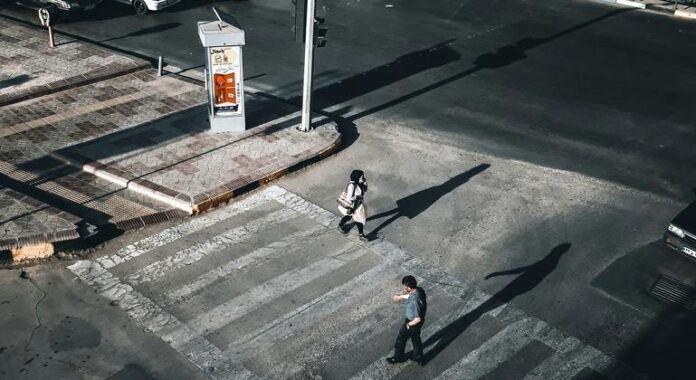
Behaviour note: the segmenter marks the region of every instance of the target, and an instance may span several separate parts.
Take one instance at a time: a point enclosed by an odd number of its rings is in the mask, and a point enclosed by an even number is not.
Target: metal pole
[[[163,56],[160,55],[158,58],[158,76],[162,76],[163,66]]]
[[[306,15],[305,44],[304,69],[302,115],[301,124],[298,129],[301,131],[308,132],[311,127],[311,100],[313,68],[313,52],[314,48],[313,43],[313,36],[315,8],[315,0],[307,0],[307,7],[305,11]]]
[[[55,46],[55,42],[54,38],[53,29],[51,25],[49,23],[48,27],[49,41],[49,46],[52,48],[56,47]]]

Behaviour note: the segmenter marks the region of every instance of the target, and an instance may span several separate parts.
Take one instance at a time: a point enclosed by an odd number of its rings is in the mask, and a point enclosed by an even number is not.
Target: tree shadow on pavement
[[[367,236],[371,239],[376,238],[378,232],[402,216],[413,219],[427,209],[442,197],[463,184],[467,182],[473,177],[489,168],[491,164],[482,164],[475,167],[453,177],[443,183],[417,192],[396,201],[397,206],[390,210],[371,216],[366,220],[373,220],[382,218],[391,215],[391,217],[372,230]]]
[[[140,36],[157,33],[171,29],[176,28],[182,25],[181,23],[177,22],[170,23],[160,24],[144,28],[121,36],[109,38],[104,40],[100,41],[101,43],[113,41],[127,38]]]
[[[32,78],[32,77],[26,74],[22,74],[8,79],[2,80],[0,80],[0,89],[1,89],[14,86],[19,85],[28,81]]]
[[[437,356],[441,352],[470,326],[486,313],[510,302],[515,298],[533,289],[545,279],[558,265],[560,259],[571,247],[571,243],[562,243],[554,248],[542,259],[530,265],[508,270],[496,272],[486,275],[486,279],[498,276],[520,274],[503,288],[473,310],[462,316],[428,338],[424,343],[425,348],[432,346],[424,355],[424,365]]]

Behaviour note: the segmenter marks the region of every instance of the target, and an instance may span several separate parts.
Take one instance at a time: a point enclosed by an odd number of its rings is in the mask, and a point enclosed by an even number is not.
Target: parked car
[[[160,10],[171,6],[175,4],[180,2],[180,0],[115,0],[116,2],[127,4],[133,7],[135,11],[138,15],[145,15],[147,12]]]
[[[84,10],[82,11],[94,9],[102,0],[15,0],[15,3],[22,6],[34,9],[45,8],[52,12],[59,10],[65,11]]]
[[[691,258],[696,260],[696,202],[694,202],[682,211],[673,219],[664,235],[665,243],[670,247]]]

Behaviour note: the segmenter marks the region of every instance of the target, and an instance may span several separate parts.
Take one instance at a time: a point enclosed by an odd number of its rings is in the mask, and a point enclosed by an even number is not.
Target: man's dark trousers
[[[408,339],[410,338],[413,345],[414,351],[413,359],[419,362],[423,359],[423,354],[422,343],[420,335],[423,321],[414,326],[407,329],[406,325],[410,320],[405,320],[401,327],[395,343],[395,351],[394,358],[400,361],[405,360],[405,346]]]

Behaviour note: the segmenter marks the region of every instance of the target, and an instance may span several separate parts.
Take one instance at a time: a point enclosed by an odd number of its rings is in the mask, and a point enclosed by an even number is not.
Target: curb
[[[81,238],[76,228],[74,229],[68,229],[50,233],[40,233],[12,238],[8,238],[0,240],[0,251],[5,251],[13,249],[42,244],[52,244],[52,243],[78,239]]]
[[[110,226],[123,231],[130,231],[166,221],[183,218],[199,214],[214,208],[250,191],[268,184],[287,174],[309,166],[326,158],[338,151],[342,143],[343,136],[340,132],[336,139],[327,146],[313,154],[300,159],[296,162],[290,163],[285,167],[278,167],[265,172],[258,170],[225,187],[227,191],[211,194],[197,202],[189,203],[166,193],[123,178],[88,164],[78,166],[83,170],[108,181],[118,184],[128,183],[127,188],[158,201],[164,200],[166,204],[181,204],[186,209],[178,208],[116,222]],[[0,240],[0,252],[26,248],[43,244],[48,244],[54,246],[58,243],[63,247],[68,249],[77,245],[86,238],[80,235],[76,228],[71,230],[65,230],[52,233],[43,233],[14,238]],[[97,232],[91,236],[98,235],[103,226],[97,226]],[[317,128],[338,128],[332,125]],[[21,264],[23,261],[13,261],[12,264]],[[73,161],[64,157],[60,157],[67,161]],[[85,170],[86,166],[94,171]]]
[[[637,8],[641,9],[645,9],[646,7],[646,5],[642,3],[634,1],[628,0],[616,0],[616,3],[619,4]]]
[[[680,10],[676,10],[674,13],[675,17],[676,16],[687,18],[696,19],[696,12],[692,12]]]
[[[671,7],[668,9],[662,6],[658,6],[654,4],[648,4],[637,1],[629,0],[597,0],[600,2],[604,3],[624,5],[625,6],[640,9],[651,11],[662,14],[684,18],[696,19],[696,10],[692,11],[680,10],[676,10]]]
[[[229,201],[238,196],[276,180],[285,175],[306,167],[328,157],[337,151],[341,147],[343,135],[339,133],[339,136],[330,145],[316,153],[284,168],[277,169],[256,178],[252,177],[246,177],[247,181],[242,182],[228,191],[214,195],[206,200],[193,205],[196,214],[204,212]]]

